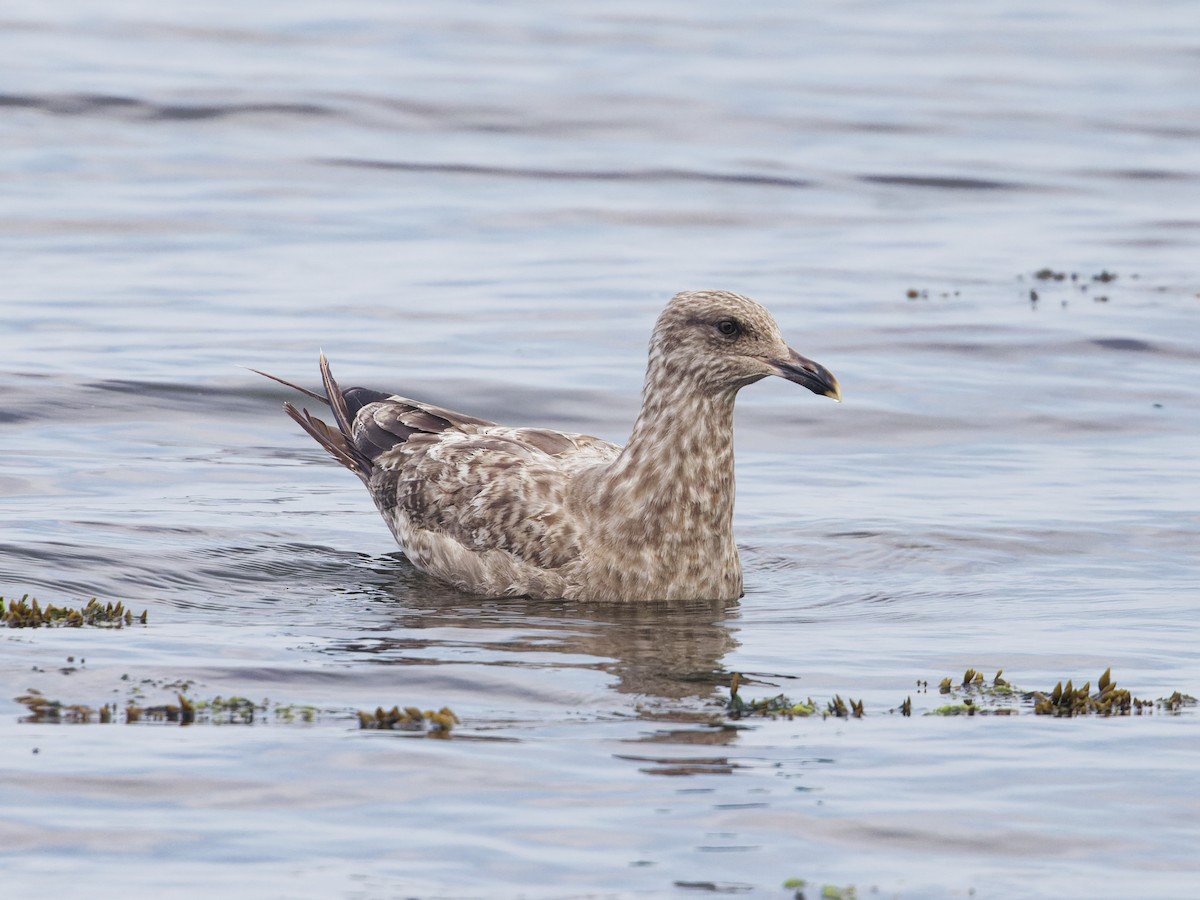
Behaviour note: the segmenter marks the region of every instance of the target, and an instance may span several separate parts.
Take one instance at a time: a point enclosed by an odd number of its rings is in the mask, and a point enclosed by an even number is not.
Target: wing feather
[[[598,438],[538,428],[508,428],[485,420],[410,399],[357,387],[341,390],[323,353],[319,361],[325,397],[280,379],[273,379],[329,404],[337,428],[286,402],[285,411],[337,461],[361,477],[402,546],[418,566],[440,569],[437,559],[421,560],[421,547],[430,548],[431,557],[457,554],[458,564],[476,574],[468,579],[477,591],[492,577],[509,584],[514,577],[544,578],[581,557],[583,546],[578,521],[565,510],[569,478],[581,469],[614,461],[621,448]]]
[[[600,464],[615,458],[618,448],[594,438],[535,429],[514,429],[492,426],[416,436],[379,458],[369,486],[385,516],[402,519],[406,528],[439,533],[474,551],[503,550],[522,561],[544,569],[556,569],[577,559],[584,549],[576,518],[566,513],[566,498],[570,473],[584,466]]]

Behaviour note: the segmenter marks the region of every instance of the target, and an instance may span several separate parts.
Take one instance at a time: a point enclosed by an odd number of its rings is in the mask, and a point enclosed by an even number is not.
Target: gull
[[[840,387],[831,372],[788,347],[773,316],[754,299],[724,291],[689,291],[672,297],[653,329],[640,413],[625,448],[592,436],[532,427],[509,427],[416,400],[359,387],[340,388],[321,352],[322,394],[259,372],[331,407],[334,426],[287,402],[283,409],[337,461],[362,480],[402,550],[416,568],[471,594],[588,601],[735,600],[743,595],[742,568],[732,528],[735,492],[733,422],[735,399],[740,389],[773,374],[840,402]]]

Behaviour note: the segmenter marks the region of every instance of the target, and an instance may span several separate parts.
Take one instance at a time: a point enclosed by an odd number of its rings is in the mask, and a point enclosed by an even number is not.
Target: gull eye
[[[724,336],[729,337],[735,337],[741,333],[741,327],[734,319],[723,319],[716,323],[717,330]]]

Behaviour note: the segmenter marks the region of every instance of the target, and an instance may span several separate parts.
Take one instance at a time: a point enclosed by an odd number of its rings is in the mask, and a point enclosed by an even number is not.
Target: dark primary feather
[[[487,420],[363,388],[340,389],[323,356],[321,373],[339,429],[337,433],[306,413],[288,412],[337,460],[360,475],[385,517],[399,506],[413,526],[453,537],[465,547],[481,550],[505,550],[535,565],[554,569],[576,558],[583,549],[577,527],[563,514],[565,483],[557,459],[580,450],[576,437],[541,428],[502,428]]]
[[[494,423],[409,400],[405,398],[359,388],[343,392],[349,410],[351,395],[355,394],[354,400],[363,399],[367,401],[355,409],[348,433],[358,451],[373,463],[383,454],[396,449],[416,434],[438,434],[458,429],[463,425],[490,426]]]
[[[390,394],[361,387],[352,387],[342,392],[348,409],[352,416],[356,416],[361,409],[368,404],[387,400]]]
[[[289,402],[285,402],[283,407],[286,413],[295,421],[335,459],[344,466],[357,474],[365,482],[370,474],[370,462],[362,457],[346,440],[341,433],[330,428],[323,421],[312,416],[307,409],[299,410]]]
[[[304,409],[299,410],[289,402],[284,404],[285,411],[337,461],[367,482],[372,475],[375,461],[383,454],[395,450],[416,434],[438,434],[464,425],[491,426],[489,421],[362,387],[353,387],[343,390],[335,379],[325,356],[321,353],[320,366],[325,396],[273,375],[253,369],[257,373],[329,405],[339,428],[333,429]]]

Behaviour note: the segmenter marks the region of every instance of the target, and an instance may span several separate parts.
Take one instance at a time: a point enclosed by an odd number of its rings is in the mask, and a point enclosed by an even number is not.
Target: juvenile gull
[[[601,601],[641,601],[661,599],[737,599],[743,594],[741,565],[732,530],[734,502],[733,409],[739,389],[774,374],[840,401],[839,384],[829,371],[787,346],[771,313],[752,299],[722,290],[678,293],[667,305],[653,330],[641,411],[625,449],[594,437],[536,428],[508,427],[413,400],[357,387],[340,389],[323,354],[319,359],[326,396],[283,382],[331,406],[336,428],[286,402],[283,409],[332,456],[362,480],[403,551],[416,567],[471,593]]]

